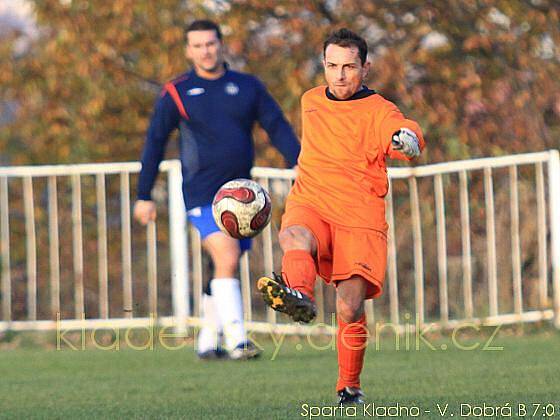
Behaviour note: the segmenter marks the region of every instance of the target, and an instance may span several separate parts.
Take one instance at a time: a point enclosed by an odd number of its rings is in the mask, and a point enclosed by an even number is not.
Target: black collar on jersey
[[[362,99],[377,93],[375,90],[371,90],[366,86],[362,86],[362,89],[357,92],[350,97],[346,99],[341,99],[337,98],[329,91],[328,87],[326,88],[325,89],[325,93],[328,99],[336,101],[348,101],[353,100]]]

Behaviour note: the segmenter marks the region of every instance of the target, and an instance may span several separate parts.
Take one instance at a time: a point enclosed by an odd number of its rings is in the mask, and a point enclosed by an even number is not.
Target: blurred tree
[[[460,0],[451,3],[415,0],[368,2],[356,0],[233,0],[229,1],[139,0],[90,1],[76,0],[34,0],[39,35],[23,53],[13,48],[19,34],[5,38],[0,49],[1,101],[18,105],[13,122],[0,128],[0,147],[13,164],[129,160],[138,159],[152,106],[160,84],[185,70],[189,66],[184,59],[182,29],[186,22],[199,17],[211,17],[223,26],[233,68],[258,74],[270,88],[295,126],[299,128],[299,97],[309,87],[322,83],[322,41],[331,30],[345,25],[364,35],[370,44],[370,59],[374,62],[369,85],[399,104],[407,113],[421,122],[430,144],[424,162],[540,150],[559,146],[560,130],[559,23],[560,5],[554,1]],[[264,141],[262,133],[257,132],[258,164],[277,165],[279,157]]]
[[[450,2],[427,0],[374,1],[346,0],[140,0],[29,0],[34,6],[38,36],[25,40],[25,33],[0,31],[0,163],[18,164],[138,160],[154,101],[163,83],[189,68],[184,55],[183,25],[194,19],[206,17],[221,23],[232,68],[256,74],[265,82],[299,132],[299,100],[302,92],[322,82],[322,43],[329,32],[344,25],[363,35],[369,43],[373,67],[367,84],[398,104],[405,113],[421,122],[429,145],[420,162],[429,162],[534,151],[560,147],[560,3],[552,0],[457,0]],[[524,248],[523,262],[536,272],[536,230],[531,182],[521,185],[522,209]],[[399,285],[404,296],[413,296],[413,280],[410,228],[395,232],[399,255]],[[471,202],[473,249],[483,262],[484,242],[483,186],[479,177],[470,181],[470,193],[480,200]],[[17,296],[24,297],[25,251],[12,245],[12,273]],[[268,145],[265,135],[257,129],[257,165],[280,165],[280,156]],[[394,184],[395,212],[403,221],[409,216],[407,191],[403,182]],[[110,253],[112,304],[119,305],[120,254]],[[423,228],[430,233],[430,185],[421,182]],[[94,221],[94,191],[84,187],[84,220]],[[447,240],[450,256],[461,253],[461,238],[457,229],[449,229]],[[84,276],[90,298],[97,288],[95,264],[86,264]],[[23,207],[19,186],[12,183],[10,209],[21,216]],[[61,231],[61,260],[71,261],[71,234]],[[429,290],[436,292],[437,266],[426,263],[425,274]],[[23,237],[25,229],[22,216],[11,217],[12,237]],[[39,263],[38,290],[46,290],[48,266],[46,259]],[[509,200],[505,181],[496,180],[496,204]],[[86,254],[95,250],[95,231],[85,232]],[[478,283],[486,278],[482,262],[473,268],[473,277]],[[71,221],[70,205],[60,206],[59,220]],[[45,206],[36,206],[38,226],[44,226]],[[425,247],[425,261],[436,261],[436,248]],[[447,200],[446,211],[457,215],[457,200]],[[496,242],[507,245],[509,233],[502,231]],[[71,264],[64,264],[63,276],[72,278]],[[20,302],[18,316],[25,317],[24,304]],[[119,201],[109,202],[117,215]],[[70,297],[72,282],[66,282],[66,292]],[[45,229],[38,241],[46,244]],[[69,194],[60,184],[61,197]],[[117,182],[107,186],[117,190]],[[506,211],[498,211],[504,221]],[[118,225],[118,217],[108,220]]]
[[[148,1],[68,1],[49,0],[35,2],[36,19],[41,34],[25,53],[2,62],[3,99],[18,104],[17,119],[2,130],[1,140],[13,163],[83,162],[105,160],[137,160],[154,98],[159,91],[159,83],[171,77],[185,66],[182,51],[182,25],[187,17],[187,10],[179,0],[166,0],[156,3]]]

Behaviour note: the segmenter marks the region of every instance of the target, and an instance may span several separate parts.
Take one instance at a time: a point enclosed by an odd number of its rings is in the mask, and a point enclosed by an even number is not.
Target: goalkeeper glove
[[[415,133],[411,130],[407,128],[401,128],[401,129],[392,134],[392,142],[393,150],[397,150],[401,152],[409,158],[413,158],[420,155],[420,151],[419,142],[417,137]]]

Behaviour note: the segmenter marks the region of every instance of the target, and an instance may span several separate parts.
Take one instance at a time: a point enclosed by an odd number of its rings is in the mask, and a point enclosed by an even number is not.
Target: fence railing
[[[150,317],[134,317],[133,286],[138,286],[133,276],[131,221],[131,198],[130,176],[140,171],[140,162],[120,163],[5,167],[0,168],[0,192],[1,294],[2,318],[0,330],[38,330],[59,328],[146,326],[158,314],[157,243],[155,221],[147,225],[145,238],[146,255],[144,259],[148,292],[145,297]],[[185,257],[187,251],[185,211],[182,197],[180,161],[166,161],[161,164],[160,171],[167,175],[170,272],[172,288],[172,310],[157,321],[163,325],[182,325],[189,313],[188,290],[188,261]],[[110,258],[108,251],[108,239],[112,228],[108,228],[107,193],[107,177],[116,177],[115,197],[118,202],[118,219],[120,242],[118,259]],[[95,260],[88,251],[84,258],[84,245],[91,245],[91,241],[84,241],[83,202],[83,185],[86,178],[93,181],[93,189],[89,195],[89,207],[94,208],[96,255]],[[97,267],[96,284],[88,277],[89,292],[95,295],[97,309],[95,317],[89,317],[85,302],[85,265]],[[119,265],[121,302],[116,305],[120,310],[110,312],[110,292],[118,286],[109,282],[109,269],[116,261]],[[70,210],[63,216],[59,215],[60,202],[64,200],[57,187],[65,179],[70,181]],[[65,315],[61,304],[61,281],[67,289],[73,289],[73,310]],[[61,278],[61,263],[60,252],[64,245],[71,256],[72,268],[66,278]],[[41,299],[49,309],[42,311],[43,317],[38,316],[38,278],[39,273],[44,296],[48,288],[49,299]],[[48,261],[48,275],[44,271],[38,272],[38,251],[44,252]],[[40,241],[37,237],[37,214],[49,231]],[[70,225],[71,237],[61,241],[61,224]],[[24,229],[17,230],[11,227],[11,219],[23,219]],[[14,285],[21,286],[22,281],[26,283],[25,291],[18,295],[14,290]],[[14,258],[20,267],[25,260],[25,270],[12,267]],[[37,205],[36,196],[48,196]],[[14,302],[25,310],[13,311]],[[34,186],[43,180],[41,192]],[[17,279],[12,279],[12,271],[17,273]],[[22,242],[26,247],[22,253]],[[26,297],[22,303],[22,293]]]
[[[154,194],[159,209],[158,220],[144,228],[131,221],[131,184],[140,168],[140,163],[122,163],[17,167],[0,167],[1,313],[0,330],[27,330],[137,327],[150,325],[173,326],[179,332],[200,324],[201,295],[210,273],[196,229],[187,229],[181,187],[181,170],[179,161],[165,161],[159,169],[167,175]],[[466,322],[486,325],[551,320],[560,328],[560,158],[557,150],[546,152],[389,169],[390,189],[386,199],[389,228],[388,261],[384,296],[366,305],[369,322],[391,323],[397,330],[412,329],[428,324],[448,329]],[[253,249],[240,258],[240,274],[245,316],[248,330],[292,333],[333,331],[334,289],[317,281],[318,326],[301,326],[266,308],[255,290],[255,278],[279,268],[281,255],[276,236],[283,204],[295,175],[291,170],[254,168],[253,177],[272,193],[274,208],[273,222],[254,240]]]

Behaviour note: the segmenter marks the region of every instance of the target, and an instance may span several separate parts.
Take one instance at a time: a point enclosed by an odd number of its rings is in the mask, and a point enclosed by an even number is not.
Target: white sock
[[[211,281],[210,286],[217,314],[222,326],[226,350],[232,350],[238,345],[246,341],[246,334],[244,325],[242,300],[239,280],[232,278],[218,278]]]
[[[210,350],[217,350],[219,342],[219,335],[221,332],[221,325],[219,317],[217,316],[215,304],[213,297],[204,293],[202,297],[202,326],[199,332],[197,343],[197,351],[199,354]]]

